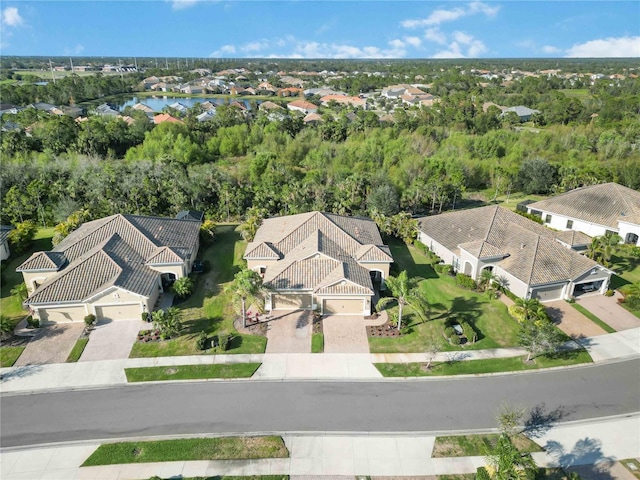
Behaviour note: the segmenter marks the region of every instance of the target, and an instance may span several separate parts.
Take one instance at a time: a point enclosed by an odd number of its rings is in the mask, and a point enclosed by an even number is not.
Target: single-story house
[[[6,260],[10,256],[9,239],[9,231],[13,230],[13,226],[0,225],[0,261]]]
[[[534,114],[541,113],[539,110],[531,109],[525,106],[519,105],[521,106],[516,106],[512,107],[504,108],[500,116],[502,117],[506,116],[510,111],[516,114],[521,122],[525,122],[529,121]]]
[[[15,270],[22,273],[29,295],[25,302],[32,314],[43,323],[60,322],[82,322],[86,315],[95,314],[98,320],[107,319],[116,320],[141,318],[142,312],[151,312],[164,288],[174,281],[190,273],[199,248],[200,221],[119,214],[84,223],[50,251],[36,252]]]
[[[573,230],[581,232],[592,237],[614,234],[618,234],[624,243],[636,245],[640,245],[640,192],[612,182],[603,184],[581,187],[551,198],[528,204],[526,208],[528,213],[540,216],[546,225],[557,230]]]
[[[305,114],[313,113],[317,113],[318,108],[315,104],[302,100],[296,100],[287,104],[287,109],[293,111],[299,111]]]
[[[374,284],[382,286],[393,260],[388,246],[384,245],[376,224],[368,218],[343,216],[315,211],[296,215],[265,219],[256,234],[253,242],[249,243],[244,255],[250,269],[257,271],[263,276],[264,283],[273,289],[266,303],[266,310],[317,310],[324,314],[371,315],[372,301],[375,294]]]
[[[606,292],[612,272],[576,251],[576,247],[582,248],[589,239],[584,236],[569,235],[565,232],[555,232],[533,221],[500,206],[488,206],[479,208],[451,212],[420,218],[418,239],[447,264],[452,265],[455,271],[468,275],[475,280],[480,279],[483,270],[488,269],[514,294],[523,298],[535,298],[545,301],[564,299],[589,291]]]

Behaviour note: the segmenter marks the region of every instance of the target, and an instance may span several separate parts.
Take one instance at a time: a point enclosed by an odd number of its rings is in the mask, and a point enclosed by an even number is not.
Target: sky
[[[165,57],[260,58],[546,58],[579,57],[640,57],[640,1],[582,1],[523,1],[519,0],[458,2],[450,1],[344,1],[332,0],[260,1],[252,0],[218,1],[213,0],[67,1],[45,0],[41,1],[3,0],[1,4],[0,55]]]

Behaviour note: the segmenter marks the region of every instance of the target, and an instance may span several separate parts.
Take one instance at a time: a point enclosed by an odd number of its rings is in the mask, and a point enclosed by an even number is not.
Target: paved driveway
[[[568,335],[578,337],[591,337],[607,334],[604,330],[578,311],[563,299],[558,301],[548,302],[543,303],[552,319],[561,330]]]
[[[622,297],[617,291],[614,296],[608,297],[598,294],[579,297],[577,302],[617,331],[624,330],[640,327],[640,319],[619,305],[617,299]]]
[[[266,353],[311,353],[311,348],[312,316],[312,311],[276,311],[272,312],[272,318],[268,324]]]
[[[64,363],[83,330],[84,326],[83,322],[71,323],[50,325],[40,328],[35,337],[28,343],[26,348],[16,362],[14,366],[20,366],[37,364]]]
[[[366,331],[364,317],[355,315],[331,315],[323,318],[324,348],[324,353],[369,353],[369,346]]]
[[[133,345],[137,338],[138,332],[142,329],[149,329],[151,324],[136,320],[118,320],[116,321],[103,321],[96,326],[90,335],[89,340],[81,357],[80,362],[105,360],[124,359],[128,358]]]

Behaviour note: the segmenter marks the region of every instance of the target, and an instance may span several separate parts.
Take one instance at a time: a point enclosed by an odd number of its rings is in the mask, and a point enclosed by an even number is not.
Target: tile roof
[[[618,220],[628,218],[633,219],[640,215],[640,192],[612,182],[578,188],[554,197],[529,204],[528,208],[539,210],[582,220],[604,226],[618,228]]]
[[[559,242],[563,243],[572,247],[577,246],[587,245],[591,243],[592,238],[585,234],[581,232],[574,230],[566,230],[568,231],[556,232],[555,237]]]
[[[479,258],[494,256],[503,256],[498,265],[504,270],[527,284],[532,285],[565,281],[576,278],[597,265],[594,261],[560,244],[556,239],[564,238],[564,232],[556,232],[511,211],[498,206],[487,206],[480,208],[447,213],[418,219],[420,230],[448,249],[457,254],[463,248]]]
[[[9,233],[14,227],[12,226],[0,225],[0,243],[3,243],[8,240]]]
[[[311,212],[303,214],[265,219],[256,234],[254,241],[247,246],[244,259],[281,259],[266,270],[264,281],[277,289],[300,289],[326,293],[337,292],[365,295],[373,295],[373,288],[369,271],[357,262],[383,262],[392,263],[393,259],[387,246],[383,244],[380,234],[374,222],[363,217],[347,217],[319,212]]]
[[[35,252],[15,270],[18,272],[33,270],[54,270],[56,271],[65,264],[67,260],[64,254],[59,252]]]

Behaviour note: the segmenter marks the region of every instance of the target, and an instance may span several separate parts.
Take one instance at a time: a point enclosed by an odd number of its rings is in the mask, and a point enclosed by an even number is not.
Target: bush
[[[201,350],[206,350],[208,342],[208,337],[205,331],[201,331],[196,341],[196,346],[198,350],[203,351]]]
[[[444,330],[444,335],[448,338],[455,334],[455,331],[453,327],[449,326],[447,326]]]
[[[36,224],[33,221],[27,220],[16,225],[14,229],[9,232],[8,237],[11,246],[10,247],[12,252],[17,254],[25,252],[31,243],[37,232],[38,228]]]
[[[516,320],[520,323],[524,323],[524,313],[522,309],[515,304],[514,304],[508,307],[508,313]]]
[[[485,467],[478,467],[476,473],[476,480],[491,480],[491,478],[488,472]]]
[[[96,316],[92,314],[90,314],[84,317],[84,323],[88,326],[93,325],[96,321]]]
[[[142,321],[145,322],[149,322],[151,317],[151,314],[148,312],[142,312],[141,317]]]
[[[630,295],[625,298],[625,305],[632,310],[640,310],[640,295]]]
[[[461,344],[461,340],[459,336],[454,332],[454,334],[450,336],[449,337],[449,342],[453,345],[459,345]]]
[[[185,298],[191,295],[193,288],[193,280],[189,277],[181,277],[175,281],[172,288],[175,294],[180,298]]]
[[[463,322],[461,326],[462,326],[464,335],[467,339],[468,342],[473,343],[477,340],[477,333],[473,326],[469,323],[467,322]]]
[[[453,272],[453,268],[451,265],[443,264],[435,264],[433,268],[437,273],[445,275],[451,274]]]
[[[614,295],[614,291],[612,289],[608,289],[605,293],[605,296],[610,297]]]
[[[460,273],[459,272],[456,276],[456,283],[459,287],[471,290],[475,290],[477,288],[477,284],[475,280],[473,280],[470,276]]]
[[[28,327],[33,328],[38,328],[40,327],[40,323],[39,319],[30,316],[28,317],[27,318],[27,323]]]
[[[226,351],[230,349],[231,348],[231,344],[234,337],[233,334],[229,334],[225,335],[222,335],[221,346],[224,351]]]

